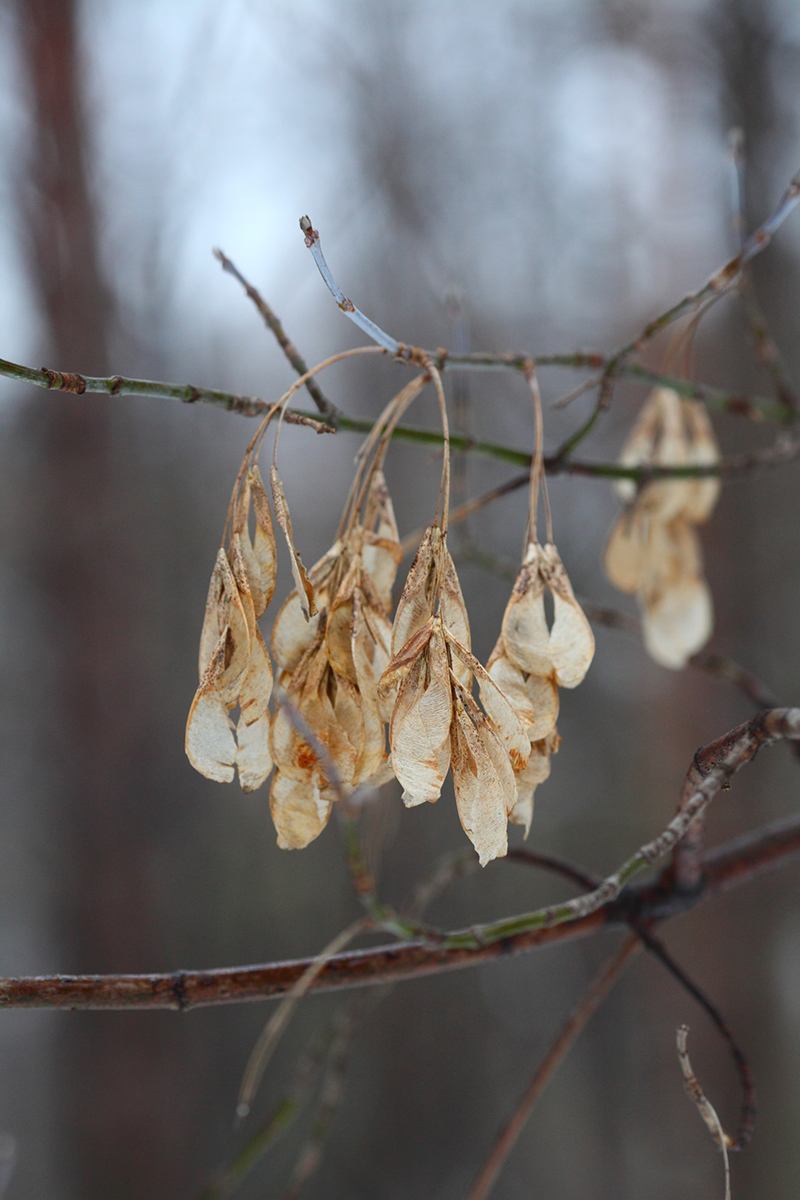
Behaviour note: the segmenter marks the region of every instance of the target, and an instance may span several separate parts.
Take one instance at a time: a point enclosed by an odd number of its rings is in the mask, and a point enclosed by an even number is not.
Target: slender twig
[[[262,417],[273,408],[272,404],[260,398],[182,384],[117,377],[100,378],[32,368],[0,359],[0,375],[43,388],[76,394],[137,395],[172,399],[187,403],[205,403],[249,417]],[[737,457],[706,467],[667,466],[628,468],[615,464],[597,464],[564,460],[563,448],[544,461],[549,474],[576,474],[589,477],[630,479],[641,485],[658,478],[704,477],[710,475],[744,473],[760,465],[776,465],[795,456],[795,443],[783,441],[778,447]],[[454,451],[483,454],[524,468],[530,465],[530,455],[513,447],[452,435],[451,447]],[[439,447],[443,444],[442,435],[436,431],[399,425],[392,432],[392,438]],[[335,433],[333,426],[319,421],[314,414],[294,409],[285,409],[284,420],[290,423],[306,425],[321,433]],[[375,422],[338,414],[337,429],[369,434]],[[730,397],[731,405],[736,404],[735,411],[771,415],[767,405],[753,399]],[[663,378],[647,371],[647,379]]]
[[[661,479],[732,477],[743,475],[762,467],[779,466],[800,456],[800,441],[781,435],[775,445],[746,454],[730,456],[717,463],[699,466],[665,465],[622,466],[618,463],[598,463],[562,458],[559,452],[544,458],[544,466],[548,475],[563,474],[605,479],[627,479],[642,487],[648,483]],[[530,468],[531,453],[492,442],[475,440],[450,434],[450,451],[467,451],[502,460],[514,465]],[[440,448],[444,445],[442,434],[434,430],[398,425],[392,430],[392,437],[399,440]],[[370,420],[340,416],[338,426],[342,430],[369,434],[374,423]]]
[[[401,356],[403,348],[399,342],[384,331],[360,311],[343,293],[333,277],[322,253],[318,232],[314,229],[308,216],[302,216],[299,223],[305,238],[305,244],[309,249],[324,281],[341,311],[375,342],[395,356]]]
[[[531,850],[525,847],[515,847],[508,850],[507,859],[548,871],[567,879],[586,889],[594,889],[601,881],[595,876],[583,870],[572,863],[558,856]]]
[[[313,986],[314,982],[330,960],[356,937],[372,928],[370,918],[361,918],[337,934],[310,964],[285,997],[265,1026],[252,1051],[241,1082],[236,1112],[239,1119],[247,1116],[257,1089],[277,1045],[298,1003]]]
[[[305,375],[309,369],[305,360],[286,333],[280,320],[271,307],[263,298],[260,293],[240,272],[231,260],[218,248],[214,248],[213,252],[225,271],[232,275],[242,286],[276,339],[287,359],[298,375]],[[338,411],[335,405],[326,397],[313,377],[308,379],[305,386],[320,411],[331,424],[335,425]]]
[[[742,1149],[750,1140],[755,1125],[756,1105],[755,1087],[752,1073],[746,1058],[721,1013],[700,988],[671,956],[662,942],[653,932],[649,923],[631,914],[628,923],[647,949],[704,1010],[726,1043],[738,1074],[742,1092],[742,1102],[739,1129],[731,1144],[732,1149]],[[599,882],[597,878],[572,863],[554,856],[519,848],[508,852],[510,859],[553,872],[576,883],[579,887],[592,888]]]
[[[557,1035],[519,1101],[516,1110],[496,1139],[486,1160],[468,1193],[467,1200],[486,1200],[507,1158],[517,1141],[536,1101],[584,1028],[625,968],[641,949],[641,942],[636,934],[631,934],[603,966]]]
[[[730,1171],[728,1152],[730,1141],[723,1128],[717,1113],[706,1097],[693,1070],[689,1059],[686,1045],[689,1028],[684,1025],[677,1030],[677,1046],[679,1062],[684,1079],[685,1091],[696,1107],[714,1140],[722,1152],[724,1163],[725,1191],[725,1200],[731,1200]]]
[[[646,947],[704,1010],[726,1043],[734,1062],[742,1091],[742,1100],[739,1126],[736,1136],[730,1142],[729,1149],[742,1149],[750,1140],[755,1126],[756,1104],[755,1086],[752,1072],[745,1056],[735,1039],[727,1023],[719,1010],[671,956],[662,942],[644,925],[637,921],[632,921],[631,925]]]
[[[602,373],[591,376],[549,405],[554,410],[560,410],[564,409],[587,392],[598,386],[602,379]]]
[[[199,1200],[222,1200],[230,1194],[294,1122],[307,1098],[314,1077],[324,1058],[335,1059],[335,1071],[341,1084],[349,1044],[357,1026],[381,1004],[395,989],[389,984],[356,995],[339,1009],[295,1066],[290,1087],[286,1095],[272,1111],[265,1125],[250,1138],[228,1167],[203,1193]],[[478,869],[478,862],[472,850],[463,849],[442,857],[430,876],[417,886],[411,901],[402,908],[408,918],[418,921],[428,906],[457,879]],[[303,1182],[308,1180],[312,1160],[314,1169],[319,1166],[323,1139],[335,1110],[323,1083],[320,1102],[325,1109],[324,1121],[315,1120],[312,1134],[297,1162],[305,1162]],[[342,1090],[339,1086],[336,1102],[341,1100]]]
[[[693,908],[701,899],[738,885],[791,860],[800,852],[800,816],[767,826],[705,856],[700,887],[693,894],[676,891],[668,869],[653,886],[621,889],[647,863],[670,850],[691,820],[735,771],[752,759],[759,748],[782,738],[800,738],[800,709],[780,709],[762,713],[705,748],[694,758],[709,768],[690,811],[678,815],[658,838],[645,845],[595,891],[574,901],[428,940],[414,940],[333,956],[314,980],[314,988],[337,988],[379,983],[452,969],[578,937],[621,923],[628,924],[631,914],[643,921],[662,920]],[[286,994],[316,960],[316,958],[233,968],[138,975],[21,977],[0,980],[0,1007],[75,1008],[165,1008],[178,1009],[258,999]]]
[[[800,411],[800,404],[783,359],[771,334],[765,319],[756,301],[752,282],[748,275],[743,275],[739,285],[739,292],[747,319],[750,333],[756,356],[771,378],[776,394],[788,417],[794,420]]]
[[[321,1070],[335,1035],[334,1021],[316,1034],[308,1048],[295,1063],[290,1084],[285,1095],[272,1109],[266,1121],[247,1141],[233,1159],[202,1192],[199,1200],[223,1200],[233,1192],[261,1159],[289,1129],[308,1100],[315,1078]]]
[[[635,338],[615,352],[606,362],[594,410],[580,428],[565,440],[557,452],[556,458],[566,459],[589,434],[602,413],[608,408],[615,380],[620,372],[620,368],[635,353],[670,325],[689,312],[697,313],[724,294],[735,284],[745,266],[767,247],[776,231],[800,200],[800,171],[791,180],[773,214],[752,234],[746,239],[740,251],[721,268],[714,272],[704,285],[649,322]]]
[[[675,892],[667,869],[654,884],[627,889],[616,903],[568,924],[512,935],[505,939],[473,948],[460,946],[452,950],[443,943],[402,942],[334,956],[316,981],[314,989],[332,990],[375,985],[453,970],[587,936],[628,923],[632,914],[644,920],[662,921],[689,912],[703,900],[747,883],[800,857],[800,815],[756,829],[710,852],[705,856],[702,887],[693,894]],[[180,1011],[198,1007],[266,999],[285,995],[315,959],[303,959],[237,967],[134,975],[66,975],[7,978],[0,980],[0,1008],[152,1010],[170,1009]]]
[[[527,485],[529,481],[529,472],[525,473],[512,478],[450,511],[449,522],[451,526],[466,519],[475,512],[504,496]],[[425,532],[426,526],[417,529],[405,536],[400,543],[404,556],[416,551]],[[475,548],[470,545],[466,550],[460,552],[460,557],[469,556]]]
[[[738,282],[738,290],[747,320],[756,355],[771,377],[777,398],[785,410],[785,416],[791,419],[798,415],[798,399],[783,359],[770,333],[765,319],[756,301],[752,280],[748,270],[743,270]],[[744,135],[743,130],[737,127],[731,131],[729,136],[731,171],[732,212],[734,241],[737,250],[744,248],[746,225],[746,169]]]

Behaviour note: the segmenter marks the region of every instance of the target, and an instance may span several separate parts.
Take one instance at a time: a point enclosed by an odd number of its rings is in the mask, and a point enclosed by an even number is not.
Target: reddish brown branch
[[[760,747],[785,738],[800,738],[800,709],[775,709],[763,712],[697,752],[687,778],[687,786],[696,786],[682,822],[680,816],[594,891],[565,903],[487,926],[437,936],[425,941],[402,941],[393,945],[332,956],[316,978],[315,987],[342,988],[441,972],[555,942],[583,936],[612,925],[664,920],[696,905],[701,898],[785,863],[800,851],[800,816],[777,827],[769,826],[736,843],[733,854],[724,849],[705,858],[698,886],[691,892],[677,886],[670,867],[650,888],[621,886],[633,873],[669,851],[686,827],[685,821],[703,810],[727,779],[753,758]],[[144,975],[25,977],[0,981],[0,1007],[81,1008],[186,1008],[266,998],[287,993],[318,958],[237,968]]]
[[[760,875],[786,865],[800,854],[800,815],[762,827],[705,855],[703,887],[694,894],[675,893],[667,870],[654,884],[629,888],[616,902],[572,923],[512,936],[505,941],[472,948],[446,949],[440,945],[409,941],[335,956],[321,973],[315,987],[329,989],[378,984],[464,967],[561,941],[588,936],[602,929],[628,925],[631,918],[663,921],[687,912],[706,898],[752,881]],[[179,1009],[264,999],[285,994],[314,960],[305,959],[236,968],[143,975],[25,977],[0,981],[0,1007],[107,1009]]]

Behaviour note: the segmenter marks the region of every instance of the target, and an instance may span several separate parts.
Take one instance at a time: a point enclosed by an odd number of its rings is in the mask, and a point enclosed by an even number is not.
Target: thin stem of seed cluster
[[[387,405],[375,423],[357,455],[357,470],[348,496],[337,536],[343,539],[352,528],[367,496],[374,473],[382,468],[386,453],[397,425],[405,412],[430,379],[428,372],[423,372],[406,385]]]
[[[427,362],[426,367],[430,373],[436,389],[441,415],[443,447],[443,467],[439,494],[434,521],[440,523],[443,535],[447,534],[449,515],[450,483],[450,436],[445,395],[439,371],[431,363]]]
[[[529,539],[535,541],[537,537],[537,509],[539,488],[541,483],[546,519],[546,537],[549,544],[553,543],[552,519],[544,465],[543,428],[542,402],[534,367],[532,363],[526,374],[526,379],[530,389],[533,403],[535,423],[535,447],[532,459],[530,483],[530,498]]]

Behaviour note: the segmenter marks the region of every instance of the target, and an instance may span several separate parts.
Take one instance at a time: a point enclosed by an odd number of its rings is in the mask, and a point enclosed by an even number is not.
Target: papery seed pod
[[[372,477],[365,507],[363,526],[365,531],[362,554],[363,566],[373,585],[382,605],[384,612],[388,613],[391,607],[393,589],[398,567],[403,557],[393,508],[382,470],[376,469]]]
[[[488,660],[487,671],[512,706],[530,741],[535,742],[544,737],[555,727],[559,710],[559,699],[558,688],[552,676],[525,675],[504,653],[502,636]]]
[[[199,772],[217,781],[232,781],[234,763],[238,769],[241,786],[246,791],[256,790],[269,775],[272,765],[268,736],[268,709],[272,688],[272,671],[267,649],[257,623],[275,589],[276,550],[268,501],[257,467],[252,467],[236,484],[231,506],[229,549],[220,548],[212,574],[200,642],[199,666],[200,684],[189,712],[186,733],[186,753]],[[227,712],[238,704],[240,712],[235,735]],[[249,526],[251,503],[255,511],[255,540],[251,540]]]
[[[441,576],[442,531],[434,525],[427,528],[410,568],[398,603],[393,623],[391,651],[393,658],[434,615],[437,599],[437,590]]]
[[[228,708],[222,698],[218,685],[219,676],[224,667],[227,638],[227,626],[208,662],[191,706],[187,722],[185,744],[186,753],[193,767],[204,776],[219,782],[232,782],[234,775],[234,766],[237,749],[232,724],[228,716]]]
[[[528,761],[524,769],[516,775],[516,799],[512,810],[509,815],[509,822],[524,826],[524,837],[528,837],[533,814],[535,788],[550,776],[550,756],[558,750],[561,740],[554,727],[547,737],[532,743]]]
[[[282,849],[303,849],[322,832],[330,816],[332,796],[321,786],[319,772],[309,771],[308,776],[302,780],[297,780],[277,771],[270,791],[270,811],[278,836],[278,846]]]
[[[656,524],[649,542],[648,557],[639,595],[643,611],[643,631],[646,647],[651,656],[662,665],[675,669],[685,666],[688,658],[705,644],[713,631],[713,611],[710,593],[703,576],[702,557],[699,540],[692,526],[680,519],[665,526]]]
[[[604,565],[607,577],[613,585],[626,594],[634,594],[640,590],[646,569],[648,535],[653,523],[650,514],[633,507],[620,515],[610,534],[605,550]]]
[[[292,590],[278,611],[273,626],[271,636],[271,649],[279,674],[292,673],[303,655],[315,640],[320,627],[320,613],[329,609],[332,599],[332,589],[336,588],[342,561],[344,545],[338,540],[308,572],[308,577],[314,589],[319,611],[310,618],[305,617],[300,597],[296,589]]]
[[[277,558],[275,540],[268,499],[258,467],[254,465],[248,473],[233,515],[233,533],[239,537],[256,619],[263,615],[274,593],[277,570]],[[249,528],[249,514],[251,502],[255,513],[256,526],[255,539],[251,540]]]
[[[403,801],[409,806],[438,799],[449,767],[450,749],[450,729],[453,711],[452,691],[446,645],[440,624],[435,627],[432,620],[430,625],[418,631],[414,647],[400,684],[390,723],[391,766],[403,789]],[[398,670],[393,659],[388,672]]]
[[[444,630],[446,640],[452,651],[451,662],[451,671],[460,684],[458,661],[468,668],[478,682],[481,703],[495,731],[501,739],[513,770],[521,770],[527,761],[530,740],[511,702],[487,670],[452,634],[445,625]]]
[[[656,388],[643,405],[638,418],[621,452],[620,465],[628,467],[649,466],[710,466],[719,462],[719,450],[708,415],[700,402],[686,399],[670,388]],[[618,479],[614,488],[622,499],[666,523],[681,516],[695,524],[706,520],[715,505],[719,490],[719,481],[713,477],[660,479],[647,484],[638,493],[634,481]]]
[[[503,618],[502,631],[503,647],[508,658],[525,674],[546,677],[551,676],[560,687],[576,687],[584,677],[594,655],[594,638],[589,623],[577,602],[555,546],[531,542]],[[551,591],[554,605],[554,619],[552,628],[548,627],[544,602],[545,587]]]
[[[507,853],[507,821],[516,799],[515,777],[509,758],[498,735],[471,696],[453,675],[453,719],[451,729],[451,762],[457,807],[462,826],[475,847],[481,866]]]
[[[705,645],[713,631],[713,610],[710,592],[704,579],[690,578],[649,600],[643,611],[643,631],[646,649],[655,661],[668,668],[679,669],[685,667],[690,657]]]
[[[270,741],[276,767],[271,801],[280,845],[296,847],[319,835],[327,820],[332,802],[365,783],[375,787],[386,780],[387,757],[384,724],[387,715],[377,693],[377,680],[389,661],[391,630],[387,609],[400,552],[393,512],[382,475],[377,470],[369,482],[363,522],[354,517],[332,548],[307,573],[320,611],[306,621],[301,594],[296,587],[280,610],[273,627],[272,646],[289,703],[275,711]],[[327,759],[323,760],[295,726],[289,704],[313,732]],[[315,803],[305,802],[298,788],[304,781]],[[337,772],[336,788],[327,777],[329,764]],[[298,787],[290,787],[281,777],[294,780]]]
[[[307,619],[315,615],[317,608],[313,586],[308,578],[300,556],[295,547],[290,514],[277,469],[273,466],[271,472],[273,499],[277,519],[284,533],[289,551],[292,572],[303,612]]]

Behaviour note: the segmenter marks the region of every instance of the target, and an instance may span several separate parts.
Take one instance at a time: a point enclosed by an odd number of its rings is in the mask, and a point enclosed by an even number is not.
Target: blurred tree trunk
[[[58,944],[64,948],[63,970],[85,972],[145,968],[153,959],[153,911],[148,889],[148,828],[153,808],[153,787],[147,786],[151,715],[147,685],[128,636],[142,587],[132,561],[132,544],[115,478],[115,462],[126,417],[96,398],[52,394],[38,396],[27,416],[27,435],[35,467],[19,509],[28,526],[29,569],[55,612],[56,697],[38,739],[46,756],[52,756],[54,844],[59,858],[53,884]],[[18,0],[17,14],[30,103],[31,152],[20,187],[20,210],[29,252],[31,276],[45,324],[46,360],[54,369],[107,374],[115,308],[99,262],[97,218],[91,192],[76,0]],[[157,1035],[162,1023],[70,1014],[62,1022],[58,1116],[76,1197],[174,1196],[182,1188],[173,1164],[182,1152],[158,1077],[167,1069]]]

